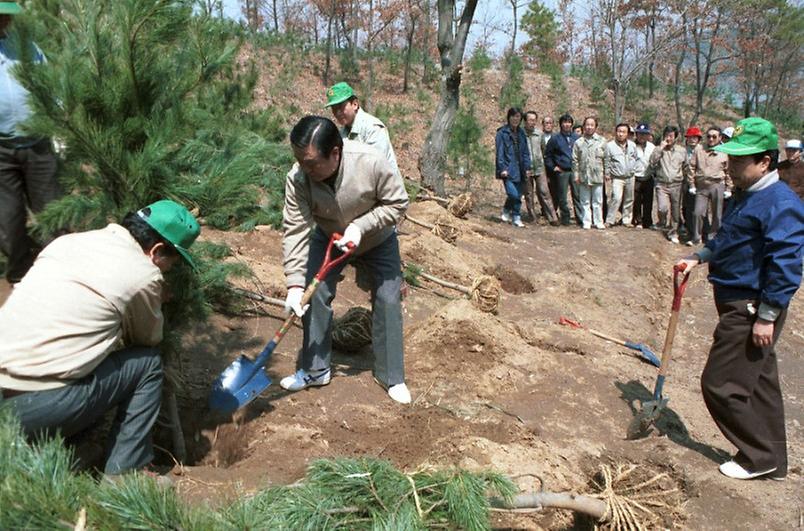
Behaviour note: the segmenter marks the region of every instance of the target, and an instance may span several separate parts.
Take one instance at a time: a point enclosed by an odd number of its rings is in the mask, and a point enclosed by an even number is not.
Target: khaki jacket
[[[381,243],[393,232],[407,210],[409,199],[401,178],[392,169],[386,160],[379,155],[375,149],[365,144],[345,140],[339,170],[332,183],[313,181],[295,164],[288,174],[286,180],[283,220],[284,235],[283,240],[284,266],[287,286],[304,286],[311,233],[317,226],[328,236],[336,232],[342,233],[350,223],[355,223],[362,231],[361,243],[356,252],[360,254]]]
[[[0,312],[0,388],[24,391],[36,391],[62,387],[89,374],[112,352],[126,346],[155,346],[162,341],[164,320],[161,308],[163,284],[163,276],[126,229],[115,223],[103,229],[66,235],[56,239],[41,252],[33,266],[20,283],[16,285]]]
[[[341,127],[341,136],[345,139],[353,140],[367,144],[373,147],[381,153],[388,161],[395,174],[401,177],[397,162],[387,129],[381,120],[366,112],[362,108],[358,108],[356,115],[351,127]]]
[[[694,177],[695,186],[703,186],[709,184],[714,184],[725,182],[726,188],[730,190],[732,187],[732,183],[728,173],[728,155],[705,147],[699,144],[695,149],[690,160],[690,172]]]
[[[526,135],[531,161],[531,169],[534,175],[540,175],[544,173],[544,168],[542,136],[543,136],[541,130],[535,129],[530,133],[525,129],[523,128]]]
[[[682,183],[689,174],[689,165],[687,159],[686,148],[675,143],[670,151],[662,149],[661,145],[655,147],[650,158],[650,166],[654,173],[655,181],[658,183],[669,184]]]
[[[590,185],[603,184],[606,171],[605,164],[605,138],[596,133],[590,138],[583,136],[574,142],[572,153],[572,169],[574,179],[582,184]]]

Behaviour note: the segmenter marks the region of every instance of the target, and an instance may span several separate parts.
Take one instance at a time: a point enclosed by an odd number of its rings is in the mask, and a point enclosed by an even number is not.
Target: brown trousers
[[[554,223],[558,221],[556,211],[553,205],[553,201],[546,173],[543,172],[526,179],[526,186],[524,192],[526,207],[529,214],[535,219],[535,213],[534,194],[538,200],[541,210],[541,215],[546,217],[549,222]]]
[[[755,308],[759,308],[759,300],[741,300],[725,302],[715,302],[720,319],[714,333],[714,340],[701,379],[702,392],[707,407],[713,419],[723,434],[738,450],[734,460],[748,471],[753,472],[777,468],[771,476],[784,477],[787,471],[786,437],[784,419],[783,400],[779,383],[776,357],[774,348],[783,327],[787,310],[782,311],[775,323],[773,341],[770,347],[762,348],[755,346],[752,339],[752,328],[757,316],[748,310],[749,302]]]
[[[38,251],[38,247],[28,234],[26,228],[28,207],[34,213],[40,212],[47,203],[61,196],[61,188],[57,179],[58,159],[53,151],[50,139],[44,139],[26,147],[16,148],[9,144],[0,144],[0,250],[8,259],[6,278],[11,282],[19,281],[32,265]]]

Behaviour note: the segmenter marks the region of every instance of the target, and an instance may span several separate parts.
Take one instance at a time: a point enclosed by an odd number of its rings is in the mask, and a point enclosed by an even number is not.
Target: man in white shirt
[[[636,135],[635,149],[636,153],[636,160],[634,170],[634,192],[633,223],[636,228],[644,228],[649,229],[653,223],[652,215],[654,188],[653,177],[649,165],[649,160],[655,146],[651,141],[653,137],[650,127],[647,123],[639,123],[635,129]]]

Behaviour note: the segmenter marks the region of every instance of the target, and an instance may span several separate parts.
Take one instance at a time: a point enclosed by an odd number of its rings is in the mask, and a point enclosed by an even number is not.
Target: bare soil
[[[617,337],[645,343],[659,354],[672,301],[671,264],[687,250],[670,244],[656,232],[622,228],[594,231],[530,224],[523,230],[492,221],[499,201],[496,190],[486,190],[480,208],[458,223],[463,234],[454,246],[425,229],[407,222],[399,229],[403,258],[439,276],[467,286],[476,276],[491,273],[500,278],[504,289],[498,316],[480,312],[460,293],[423,281],[420,288],[410,288],[404,302],[407,380],[415,401],[409,407],[393,403],[372,377],[370,347],[354,354],[334,352],[334,379],[325,387],[287,394],[276,383],[234,419],[211,419],[204,406],[211,381],[238,354],[255,356],[281,322],[274,317],[216,317],[186,336],[182,365],[185,384],[179,393],[186,437],[193,465],[183,466],[178,490],[189,500],[223,503],[264,486],[296,482],[313,459],[343,456],[372,456],[387,459],[403,469],[461,466],[471,469],[493,469],[514,477],[523,490],[594,492],[593,479],[601,464],[634,463],[645,477],[663,470],[678,488],[681,511],[658,510],[661,526],[697,529],[780,529],[798,526],[802,503],[803,413],[801,390],[804,310],[800,296],[794,299],[778,352],[787,419],[790,474],[785,482],[763,481],[739,482],[722,477],[716,467],[734,451],[710,419],[699,392],[699,380],[717,318],[703,269],[695,272],[687,292],[665,392],[671,402],[653,434],[640,441],[625,440],[626,428],[642,401],[650,398],[657,370],[627,349],[557,323],[562,315]],[[253,233],[204,232],[204,238],[228,244],[257,274],[248,287],[276,294],[282,291],[280,234],[262,227]],[[494,526],[521,529],[585,529],[592,523],[565,511],[547,510],[525,515],[494,514]],[[296,328],[286,335],[266,369],[274,381],[294,371],[302,334]],[[356,286],[348,268],[334,304],[338,316],[354,305],[368,305],[368,295]],[[410,215],[430,222],[444,210],[433,202],[413,204]]]

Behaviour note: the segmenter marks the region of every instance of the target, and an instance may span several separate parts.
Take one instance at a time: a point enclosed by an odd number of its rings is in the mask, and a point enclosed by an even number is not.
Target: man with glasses
[[[694,183],[689,192],[694,195],[694,209],[691,235],[686,245],[692,246],[701,244],[702,229],[707,211],[711,212],[711,219],[707,236],[707,240],[712,238],[719,229],[723,211],[724,195],[727,190],[731,191],[732,187],[728,171],[728,156],[724,153],[713,149],[721,143],[720,130],[713,126],[706,131],[706,145],[697,145],[690,159],[690,172],[694,177]]]

